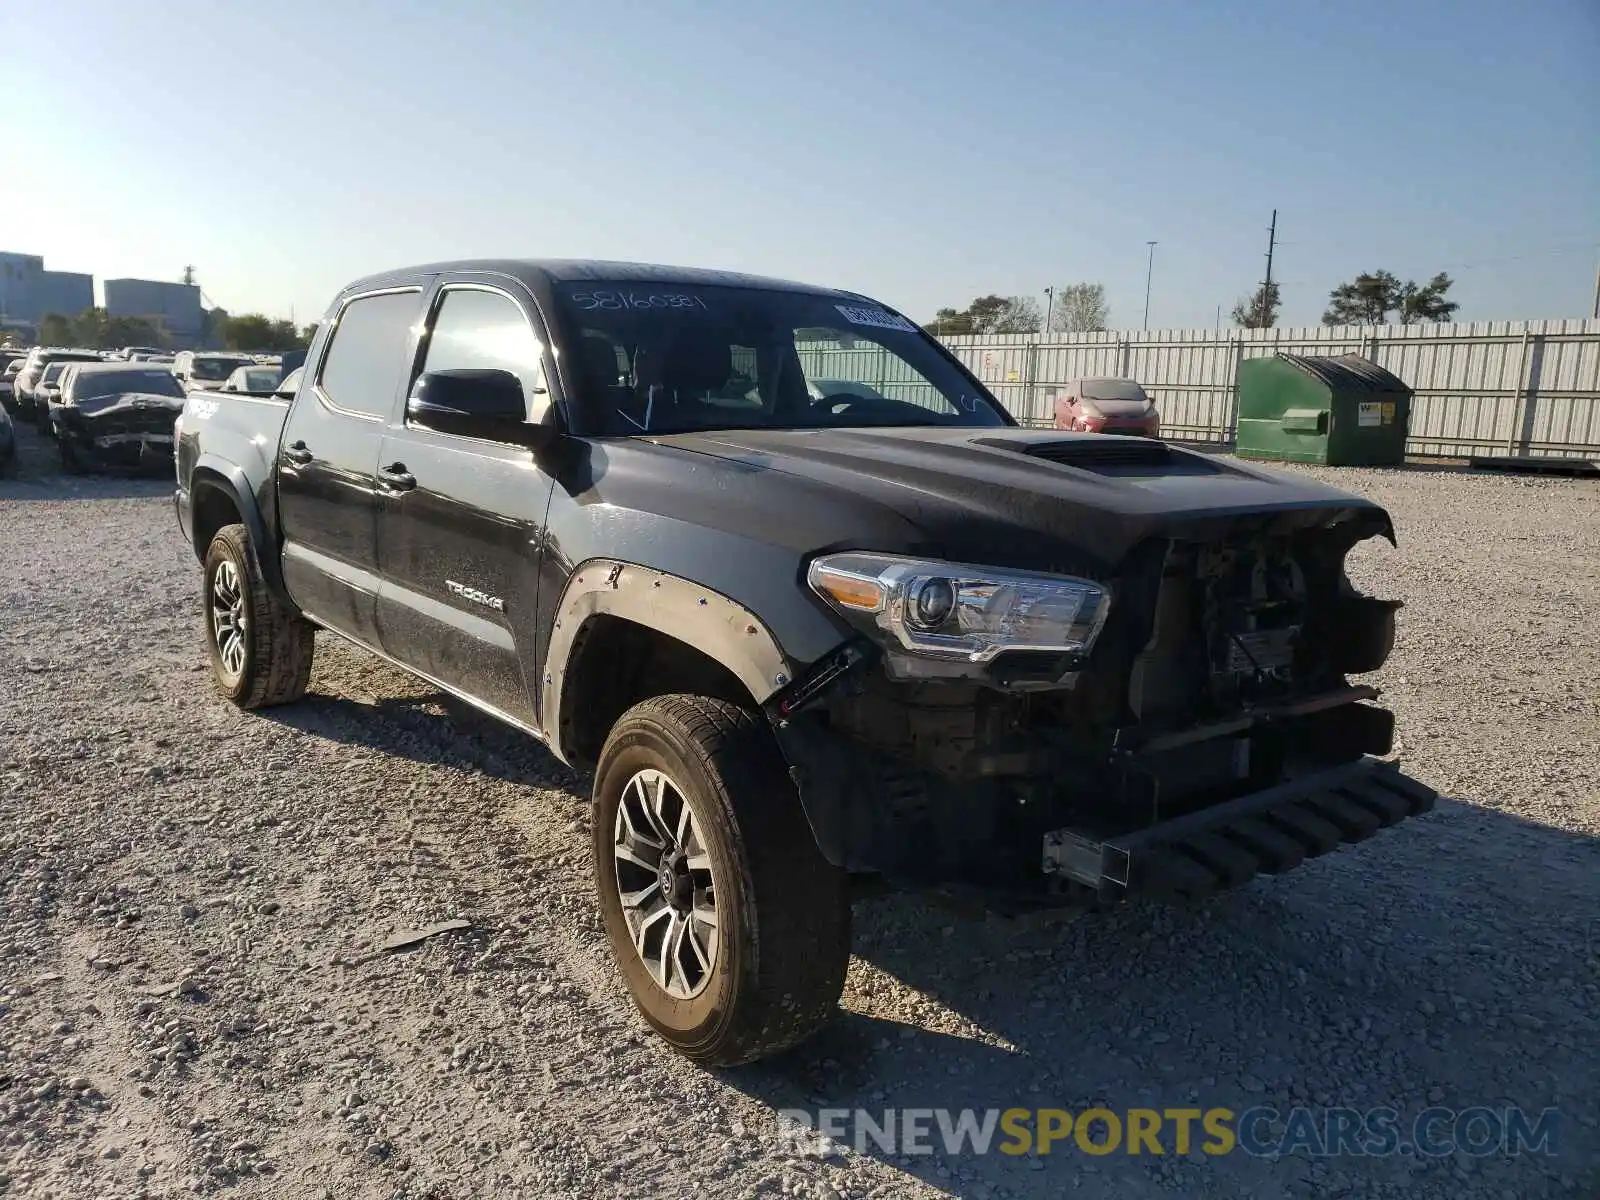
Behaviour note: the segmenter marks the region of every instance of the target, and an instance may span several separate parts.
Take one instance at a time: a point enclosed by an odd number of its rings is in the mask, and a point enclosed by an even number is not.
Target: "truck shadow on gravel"
[[[415,695],[381,697],[366,703],[338,695],[310,693],[298,704],[261,710],[257,715],[285,726],[350,745],[367,747],[429,765],[454,765],[478,771],[494,778],[533,787],[587,792],[589,776],[566,767],[534,739],[441,691]]]
[[[1475,1183],[1517,1188],[1544,1174],[1581,1176],[1600,1150],[1593,1128],[1576,1122],[1600,1101],[1600,1067],[1580,1048],[1600,1043],[1594,997],[1600,977],[1600,841],[1473,805],[1443,800],[1438,810],[1369,846],[1347,849],[1294,872],[1194,906],[1128,906],[1072,919],[958,918],[907,895],[858,904],[852,1005],[814,1040],[784,1058],[726,1073],[730,1083],[776,1109],[949,1109],[1186,1107],[1391,1106],[1411,1117],[1428,1106],[1558,1108],[1564,1115],[1559,1158],[1482,1159],[1466,1165]],[[1183,1183],[1201,1191],[1217,1174],[1279,1187],[1310,1167],[1306,1158],[1275,1164],[1239,1155],[1224,1162],[1057,1154],[1044,1166],[998,1154],[943,1156],[935,1127],[932,1154],[900,1159],[867,1142],[861,1150],[959,1195],[970,1194],[953,1172],[1031,1192],[1089,1164],[1104,1187]],[[1455,1158],[1416,1164],[1407,1158],[1339,1160],[1342,1171],[1406,1185],[1462,1166]],[[890,994],[878,972],[919,995],[910,1011],[902,998],[882,1013],[876,998]]]
[[[1437,810],[1367,845],[1344,849],[1283,876],[1190,906],[1129,905],[1076,917],[985,918],[957,912],[917,894],[889,894],[857,903],[855,955],[843,1008],[817,1037],[784,1057],[718,1074],[731,1086],[772,1109],[948,1109],[1185,1107],[1392,1107],[1412,1116],[1428,1105],[1557,1108],[1565,1115],[1559,1159],[1330,1159],[1338,1170],[1396,1185],[1461,1183],[1452,1170],[1528,1195],[1530,1182],[1577,1174],[1600,1153],[1594,1130],[1572,1119],[1600,1106],[1600,1067],[1580,1049],[1600,1041],[1600,840],[1517,818],[1482,805],[1442,800]],[[535,787],[559,789],[584,804],[588,777],[563,766],[533,740],[438,692],[365,701],[321,693],[260,716],[318,736]],[[1278,1194],[1322,1194],[1331,1168],[1294,1160],[1176,1158],[943,1154],[936,1129],[932,1153],[903,1157],[864,1142],[860,1151],[956,1195],[981,1195],[996,1185],[1026,1196],[1063,1187],[1206,1192],[1221,1179]]]

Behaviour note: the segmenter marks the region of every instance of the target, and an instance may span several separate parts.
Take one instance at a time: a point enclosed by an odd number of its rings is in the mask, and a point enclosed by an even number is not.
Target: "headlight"
[[[810,586],[844,617],[877,636],[888,635],[904,649],[918,655],[984,663],[1007,651],[1025,651],[1088,654],[1104,623],[1111,603],[1107,586],[1086,579],[965,564],[852,552],[824,556],[812,561],[807,574]]]

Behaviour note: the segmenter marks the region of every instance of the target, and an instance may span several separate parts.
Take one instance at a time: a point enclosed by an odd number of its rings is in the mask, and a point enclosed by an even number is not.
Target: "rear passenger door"
[[[385,429],[379,461],[378,536],[380,585],[378,617],[383,649],[397,661],[528,726],[536,727],[535,617],[542,532],[553,483],[528,448],[408,426],[402,407]],[[532,299],[514,280],[483,281],[466,276],[443,282],[431,305],[431,319],[417,375],[429,371],[494,368],[511,371],[522,383],[530,420],[541,419],[551,400],[546,390],[545,333]]]
[[[423,305],[424,288],[420,284],[346,297],[314,373],[304,381],[289,412],[278,452],[278,519],[283,538],[283,571],[287,590],[300,609],[322,625],[377,646],[376,605],[378,582],[376,514],[376,472],[384,426],[397,408],[410,371]]]

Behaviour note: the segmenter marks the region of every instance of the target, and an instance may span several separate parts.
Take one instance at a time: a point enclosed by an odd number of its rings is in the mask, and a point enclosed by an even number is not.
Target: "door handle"
[[[297,441],[285,449],[283,456],[295,465],[308,465],[313,459],[313,453],[308,449],[303,441]]]
[[[377,474],[380,485],[386,490],[398,492],[408,491],[416,487],[417,479],[407,471],[404,464],[398,462],[379,470]]]

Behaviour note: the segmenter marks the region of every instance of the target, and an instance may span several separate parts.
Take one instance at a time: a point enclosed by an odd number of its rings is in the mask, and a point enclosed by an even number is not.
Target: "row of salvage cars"
[[[184,352],[172,363],[135,356],[109,361],[98,352],[45,348],[9,365],[0,379],[0,391],[15,411],[56,441],[63,470],[75,474],[95,467],[167,468],[172,459],[174,423],[190,391],[215,391],[260,395],[293,393],[300,371],[283,369],[303,362],[304,351],[278,362],[241,354]],[[1127,378],[1087,377],[1066,383],[1054,396],[1052,417],[1055,429],[1157,438],[1161,434],[1158,408],[1138,382]],[[0,410],[0,470],[15,456],[15,434],[5,413]],[[832,384],[835,391],[874,392],[869,386],[849,381],[818,381]]]
[[[10,413],[0,410],[0,470],[16,456],[16,423],[29,422],[55,442],[63,471],[75,474],[94,469],[171,470],[175,422],[191,389],[272,395],[283,380],[283,364],[241,354],[181,354],[176,361],[110,357],[95,351],[43,348],[4,366],[2,394]]]

